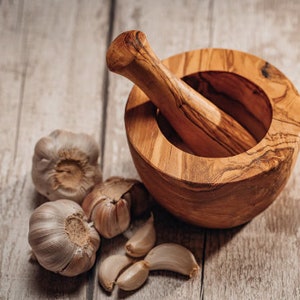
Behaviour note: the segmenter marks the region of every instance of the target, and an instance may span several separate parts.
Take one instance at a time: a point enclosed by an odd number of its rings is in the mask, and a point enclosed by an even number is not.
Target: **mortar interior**
[[[236,120],[245,128],[249,131],[258,143],[262,140],[268,131],[272,120],[272,108],[268,97],[262,89],[251,81],[235,73],[220,71],[205,71],[187,75],[181,79],[209,100]],[[157,111],[157,122],[161,131],[168,140],[174,145],[185,152],[193,153],[184,143],[161,113]]]

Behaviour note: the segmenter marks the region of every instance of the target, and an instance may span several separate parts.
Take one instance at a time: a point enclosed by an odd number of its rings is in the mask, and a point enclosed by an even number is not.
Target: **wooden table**
[[[134,293],[125,293],[115,289],[111,296],[104,292],[98,284],[94,269],[87,273],[74,278],[65,278],[42,269],[39,265],[29,262],[30,248],[27,241],[28,221],[31,213],[44,199],[35,192],[31,178],[31,159],[36,141],[56,128],[85,132],[94,136],[101,146],[101,162],[104,179],[114,175],[138,178],[126,142],[123,117],[125,104],[132,85],[128,80],[107,71],[105,59],[106,50],[112,39],[124,30],[137,29],[145,31],[153,48],[161,59],[177,53],[193,49],[211,47],[229,48],[249,52],[263,58],[279,68],[300,89],[300,1],[296,0],[201,0],[171,1],[149,0],[91,0],[87,1],[63,0],[1,0],[0,5],[0,169],[1,208],[0,253],[1,266],[0,285],[0,299],[171,299],[300,299],[300,162],[299,159],[286,187],[276,201],[268,209],[244,226],[228,230],[215,230],[199,228],[180,222],[159,207],[155,208],[158,243],[172,241],[180,243],[192,250],[201,266],[197,277],[191,280],[170,272],[152,272],[145,286]],[[110,254],[119,252],[126,239],[121,236],[112,240],[103,240],[98,256],[100,260]]]

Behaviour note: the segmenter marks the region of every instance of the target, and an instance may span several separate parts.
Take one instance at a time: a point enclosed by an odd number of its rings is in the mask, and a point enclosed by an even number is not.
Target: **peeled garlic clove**
[[[91,217],[90,217],[93,222],[95,227],[100,234],[101,235],[106,238],[112,238],[116,236],[125,231],[128,227],[130,223],[130,210],[126,201],[122,199],[117,201],[107,198],[96,205],[93,210]]]
[[[109,256],[99,265],[98,272],[98,278],[99,282],[104,289],[110,293],[113,289],[116,279],[122,270],[128,266],[133,263],[132,259],[127,256],[123,255],[116,254],[114,255]]]
[[[152,213],[150,217],[143,226],[139,228],[136,232],[127,242],[125,246],[126,252],[129,255],[133,257],[140,257],[145,255],[152,249],[155,244],[156,240],[156,232],[154,226],[154,220],[153,215]]]
[[[87,219],[81,207],[73,201],[69,200],[57,200],[52,202],[47,202],[35,209],[30,218],[29,225],[28,241],[37,260],[41,266],[50,271],[67,276],[75,276],[88,270],[92,267],[95,261],[96,252],[100,244],[100,238],[97,232],[87,221]]]
[[[193,277],[198,273],[199,267],[196,261],[194,256],[191,251],[184,247],[178,244],[172,243],[164,243],[157,246],[150,251],[144,259],[149,265],[150,270],[167,270],[176,272],[181,274],[186,275]]]
[[[137,289],[143,285],[147,279],[149,274],[149,267],[148,263],[142,260],[135,263],[125,270],[118,278],[116,283],[120,289],[127,291],[131,291]]]
[[[32,162],[32,179],[37,191],[52,201],[65,198],[80,203],[94,185],[98,182],[102,181],[102,174],[98,163],[99,151],[99,147],[95,140],[89,135],[82,133],[75,133],[63,130],[56,130],[47,136],[40,139],[35,146]]]

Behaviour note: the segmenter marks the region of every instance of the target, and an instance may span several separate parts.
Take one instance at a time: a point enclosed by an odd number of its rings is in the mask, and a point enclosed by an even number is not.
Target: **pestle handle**
[[[218,157],[235,155],[248,150],[257,143],[250,133],[235,120],[193,89],[180,79],[175,76],[169,69],[162,64],[151,48],[144,33],[140,31],[129,31],[121,34],[112,42],[107,52],[107,64],[110,71],[117,73],[126,77],[134,83],[148,96],[151,101],[160,111],[169,122],[177,133],[194,154],[205,156],[211,156]]]

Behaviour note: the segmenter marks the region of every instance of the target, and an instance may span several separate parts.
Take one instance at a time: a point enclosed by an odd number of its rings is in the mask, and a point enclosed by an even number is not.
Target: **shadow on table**
[[[78,296],[79,292],[84,285],[88,283],[88,273],[82,274],[78,276],[74,277],[67,277],[57,274],[50,272],[39,266],[36,261],[36,270],[31,274],[34,274],[33,282],[33,287],[42,297],[49,298],[61,298],[66,295],[69,297]]]
[[[200,266],[202,264],[203,260],[208,258],[218,251],[234,238],[233,237],[241,231],[246,225],[242,225],[231,229],[208,229],[192,225],[178,219],[173,216],[163,208],[158,205],[156,205],[153,209],[156,216],[157,244],[165,242],[173,242],[178,243],[190,249],[194,254]],[[209,248],[208,244],[209,241]]]

